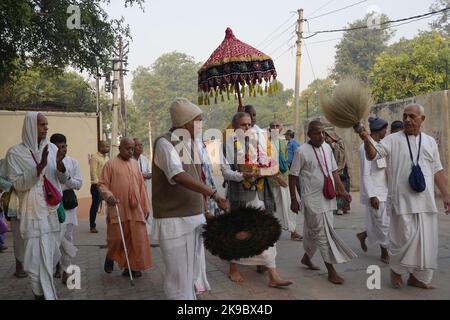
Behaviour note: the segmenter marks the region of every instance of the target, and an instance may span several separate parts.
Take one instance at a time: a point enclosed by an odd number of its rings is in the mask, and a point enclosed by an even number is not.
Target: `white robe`
[[[398,274],[409,272],[414,274],[418,279],[428,284],[432,281],[433,270],[437,269],[438,235],[438,229],[437,210],[434,191],[434,175],[443,169],[440,159],[437,143],[434,138],[421,132],[422,142],[419,159],[419,164],[425,177],[426,189],[420,193],[414,192],[407,181],[411,171],[411,159],[404,131],[389,135],[383,139],[377,148],[379,153],[376,158],[387,157],[389,174],[388,189],[388,211],[391,217],[390,236],[390,267]],[[416,164],[420,135],[416,136],[408,136],[414,161]]]
[[[303,145],[295,151],[294,158],[290,170],[290,175],[296,176],[300,176],[301,182],[301,191],[302,197],[301,210],[304,214],[304,238],[303,242],[305,251],[311,259],[318,248],[325,262],[331,264],[348,262],[357,255],[342,241],[333,228],[333,210],[337,209],[336,199],[326,199],[323,194],[324,177],[313,151],[312,147],[309,143]],[[331,148],[328,144],[323,143],[321,148],[315,148],[324,170],[328,169],[327,175],[334,181],[332,173],[337,170],[337,164],[333,155]],[[325,167],[324,153],[327,165]]]
[[[56,291],[53,282],[53,275],[54,261],[59,259],[60,254],[56,244],[59,235],[60,227],[56,212],[57,207],[48,206],[44,197],[42,177],[44,174],[61,193],[61,183],[65,183],[68,177],[67,173],[60,173],[56,167],[56,161],[57,147],[44,139],[38,146],[37,131],[37,112],[28,112],[25,117],[22,132],[22,143],[14,146],[8,150],[6,157],[8,178],[13,184],[18,193],[20,206],[18,214],[21,235],[25,242],[24,267],[29,277],[34,295],[44,295],[46,299],[57,299]],[[44,146],[49,145],[48,163],[41,175],[37,176],[36,164],[33,159],[31,153],[35,156],[37,162],[40,162]]]
[[[274,186],[273,189],[274,197],[276,206],[276,210],[273,215],[279,220],[282,227],[282,229],[286,230],[292,233],[296,231],[297,227],[297,219],[298,215],[290,210],[290,196],[288,187]]]
[[[59,241],[60,243],[59,247],[61,252],[61,258],[60,260],[62,269],[67,273],[67,269],[71,264],[71,260],[75,257],[78,250],[74,245],[73,235],[74,227],[78,225],[77,212],[77,208],[66,210],[66,221],[61,225],[61,229]],[[63,191],[71,189],[74,190],[80,190],[82,186],[82,178],[78,161],[70,156],[67,156],[62,160],[70,177],[62,187]]]
[[[359,151],[360,159],[360,203],[365,206],[366,212],[365,223],[367,235],[368,243],[370,246],[377,245],[387,248],[389,244],[389,231],[390,219],[387,210],[386,203],[388,190],[386,166],[386,159],[382,158],[375,161],[369,161],[366,159],[364,145],[362,144]],[[379,209],[374,209],[369,202],[372,197],[378,198],[379,202]]]
[[[159,241],[162,255],[165,266],[164,285],[164,290],[167,297],[173,300],[196,300],[196,285],[199,286],[198,291],[202,291],[209,290],[209,284],[206,278],[206,272],[202,272],[205,268],[205,257],[204,252],[203,239],[201,235],[202,227],[206,222],[204,212],[199,212],[192,216],[186,217],[174,218],[154,219],[152,231],[153,237]],[[155,165],[163,171],[170,184],[175,184],[173,177],[179,173],[184,172],[180,157],[171,143],[161,137],[155,145],[154,159]],[[187,148],[189,150],[191,142],[189,140]]]

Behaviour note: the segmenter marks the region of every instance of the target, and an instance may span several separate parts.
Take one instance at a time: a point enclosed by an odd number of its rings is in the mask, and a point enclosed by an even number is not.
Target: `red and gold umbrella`
[[[239,106],[238,111],[243,111],[242,98],[246,91],[246,84],[249,96],[255,96],[264,92],[271,93],[278,90],[278,85],[275,79],[277,75],[274,64],[271,58],[267,55],[245,43],[237,39],[230,28],[227,28],[225,38],[221,44],[213,53],[198,72],[199,105],[210,104],[212,97],[216,103],[219,96],[220,95],[223,102],[225,94],[230,99],[230,94],[235,94],[239,101]],[[265,89],[261,84],[265,80]]]

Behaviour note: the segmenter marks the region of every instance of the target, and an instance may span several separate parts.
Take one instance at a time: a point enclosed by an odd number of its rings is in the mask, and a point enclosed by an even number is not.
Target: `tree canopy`
[[[333,78],[337,80],[350,75],[355,77],[366,83],[368,75],[375,62],[376,56],[386,48],[388,41],[393,37],[393,31],[389,29],[384,25],[379,28],[370,29],[366,28],[355,30],[350,30],[345,32],[340,42],[336,45],[335,64],[332,74]],[[367,26],[367,21],[371,18],[371,14],[368,14],[363,18],[348,24],[347,28],[355,28]],[[389,21],[389,17],[384,14],[380,16],[380,22],[384,22]]]
[[[450,38],[444,37],[436,31],[432,32],[424,32],[415,38],[410,40],[403,39],[388,48],[376,58],[376,62],[370,74],[370,81],[373,97],[378,102],[383,102],[406,98],[445,89],[446,63],[450,64]]]
[[[101,4],[111,2],[109,0],[3,0],[0,3],[0,57],[0,85],[8,81],[18,72],[28,69],[32,66],[46,69],[58,73],[70,66],[80,71],[86,70],[92,73],[95,69],[98,60],[102,69],[106,69],[109,63],[110,49],[119,35],[130,37],[128,26],[124,24],[124,20],[109,19],[105,11],[101,8]],[[70,5],[78,6],[80,10],[80,29],[68,29],[68,21],[71,16],[67,11]],[[142,7],[144,0],[123,0],[126,6],[136,4]]]

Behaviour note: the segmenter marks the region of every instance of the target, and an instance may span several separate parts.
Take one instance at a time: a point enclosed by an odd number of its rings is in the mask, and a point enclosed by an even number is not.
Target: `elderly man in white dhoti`
[[[246,152],[244,146],[239,141],[235,135],[227,138],[225,149],[225,154],[222,158],[221,170],[224,178],[228,184],[227,197],[230,202],[230,209],[234,210],[245,206],[265,209],[273,212],[275,198],[268,196],[264,190],[255,190],[244,188],[243,183],[244,179],[253,179],[257,178],[257,174],[241,172],[238,164],[245,163]],[[291,281],[282,279],[278,273],[276,267],[276,246],[274,245],[259,255],[230,262],[229,277],[233,282],[242,282],[243,279],[238,270],[238,264],[245,265],[249,265],[264,266],[260,272],[268,271],[269,277],[269,286],[274,287],[280,287],[292,285]],[[244,133],[250,130],[252,123],[252,119],[248,113],[240,112],[234,115],[232,122],[234,130],[240,130]],[[259,156],[250,142],[248,155],[250,163],[257,163]],[[255,144],[259,143],[254,136]],[[263,188],[269,187],[268,185]]]
[[[390,219],[386,209],[386,203],[388,191],[388,187],[386,165],[386,159],[382,158],[376,161],[367,161],[365,153],[364,144],[362,144],[359,151],[360,161],[360,202],[366,208],[365,223],[365,231],[357,234],[359,240],[363,251],[367,252],[366,238],[370,246],[379,244],[381,251],[381,261],[387,264],[389,263],[389,256],[388,252]],[[370,117],[368,120],[372,138],[378,143],[385,137],[387,131],[388,123],[385,119],[377,117]]]
[[[403,285],[402,274],[409,273],[408,285],[424,288],[434,288],[431,284],[433,273],[437,268],[438,238],[438,211],[435,200],[434,184],[436,184],[443,198],[444,209],[448,212],[450,208],[450,198],[446,187],[444,172],[440,159],[437,143],[433,137],[420,131],[425,118],[424,107],[418,104],[411,104],[405,107],[403,114],[404,130],[390,135],[385,138],[375,147],[365,129],[359,133],[364,142],[367,159],[372,160],[387,156],[388,180],[388,211],[390,211],[390,248],[391,283],[395,288],[399,288]]]
[[[346,191],[339,177],[337,164],[330,146],[325,143],[325,126],[319,121],[315,120],[309,124],[308,131],[309,143],[304,144],[296,150],[289,174],[289,185],[292,211],[304,213],[304,243],[305,254],[300,262],[312,270],[320,269],[312,263],[311,259],[318,248],[328,271],[328,280],[335,284],[343,284],[344,280],[339,276],[334,268],[333,264],[348,262],[357,255],[342,241],[333,228],[333,210],[337,209],[336,195],[350,200],[349,195]],[[296,197],[296,176],[300,176],[302,200],[300,206]]]
[[[164,290],[169,299],[184,300],[196,300],[196,288],[204,266],[203,240],[201,235],[203,226],[206,222],[205,213],[205,199],[212,198],[221,209],[227,209],[227,204],[225,198],[221,197],[216,190],[207,185],[202,172],[198,145],[195,141],[196,135],[202,132],[196,132],[196,124],[202,121],[202,110],[185,98],[176,98],[172,103],[170,109],[172,128],[169,132],[156,139],[152,166],[153,180],[152,198],[154,221],[152,233],[159,242],[163,259],[165,265]],[[206,277],[202,281],[205,287],[209,287]],[[183,134],[183,140],[179,139],[180,134]]]
[[[57,147],[46,139],[48,128],[48,123],[46,118],[43,114],[35,112],[28,112],[25,116],[22,132],[22,143],[14,146],[8,150],[6,157],[8,178],[13,184],[14,188],[18,193],[20,204],[19,214],[21,235],[25,242],[24,263],[24,270],[29,276],[33,293],[36,299],[58,299],[53,281],[54,262],[59,260],[60,254],[57,245],[60,229],[60,225],[57,215],[57,206],[47,204],[43,183],[44,175],[57,191],[61,192],[61,184],[65,183],[68,177],[63,161],[64,155]]]

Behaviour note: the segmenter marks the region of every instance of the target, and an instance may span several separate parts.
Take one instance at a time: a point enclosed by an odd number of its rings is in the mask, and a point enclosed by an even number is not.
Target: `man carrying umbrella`
[[[268,195],[263,189],[245,188],[243,183],[244,179],[253,180],[258,178],[258,174],[241,172],[238,163],[244,163],[245,152],[235,136],[231,136],[226,142],[225,154],[226,158],[221,166],[221,170],[225,180],[229,182],[228,193],[228,198],[230,202],[230,206],[232,210],[247,206],[269,210],[273,210],[274,206],[273,193],[270,201],[264,197]],[[250,265],[265,266],[269,274],[269,286],[274,287],[289,286],[292,282],[281,278],[276,269],[276,247],[274,246],[269,248],[259,255],[248,258],[236,260],[230,263],[229,278],[235,282],[242,282],[243,279],[238,270],[237,264]],[[251,128],[251,119],[248,113],[239,112],[234,115],[232,122],[234,130],[239,129],[245,133]],[[255,163],[257,156],[255,152],[249,151],[250,162]]]

